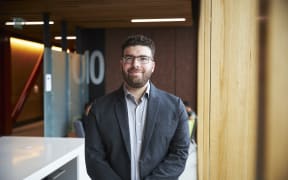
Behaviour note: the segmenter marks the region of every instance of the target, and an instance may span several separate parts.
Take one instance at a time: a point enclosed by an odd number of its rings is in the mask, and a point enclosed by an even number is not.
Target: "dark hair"
[[[151,49],[152,55],[154,58],[155,50],[155,45],[152,39],[149,38],[143,35],[130,35],[132,36],[128,36],[128,37],[122,45],[122,56],[124,52],[124,49],[130,46],[133,46],[140,45],[149,47]]]
[[[183,99],[183,104],[186,106],[190,106],[190,103],[188,101],[184,100]]]

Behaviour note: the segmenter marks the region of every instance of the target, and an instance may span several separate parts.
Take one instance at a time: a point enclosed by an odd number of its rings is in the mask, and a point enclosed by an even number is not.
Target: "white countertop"
[[[81,179],[86,179],[87,177],[85,164],[84,157],[84,138],[69,138],[35,137],[24,137],[7,136],[3,137],[0,137],[0,180],[9,180],[36,179],[38,180],[45,177],[57,169],[73,159],[81,157],[80,160],[81,162],[77,165],[81,164],[80,173]],[[82,178],[84,173],[85,178]],[[79,177],[76,179],[80,179]]]

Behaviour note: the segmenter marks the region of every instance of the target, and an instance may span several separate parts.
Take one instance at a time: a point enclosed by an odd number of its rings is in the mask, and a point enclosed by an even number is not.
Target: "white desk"
[[[84,153],[84,139],[80,138],[59,138],[37,137],[19,137],[8,136],[4,137],[0,137],[0,180],[39,180],[44,178],[49,179],[66,180],[85,180],[89,178],[86,172]]]

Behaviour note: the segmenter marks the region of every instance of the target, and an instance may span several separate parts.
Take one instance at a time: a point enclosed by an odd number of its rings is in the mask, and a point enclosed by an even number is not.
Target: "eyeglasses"
[[[134,60],[138,60],[138,62],[140,62],[142,64],[146,64],[153,60],[152,57],[146,56],[132,56],[129,55],[122,57],[122,61],[123,59],[124,63],[131,64]]]

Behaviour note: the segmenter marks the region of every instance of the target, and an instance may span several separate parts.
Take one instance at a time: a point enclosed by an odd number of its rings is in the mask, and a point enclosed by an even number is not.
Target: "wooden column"
[[[198,80],[198,109],[199,127],[198,136],[199,180],[255,180],[255,167],[257,124],[258,74],[257,37],[257,2],[249,0],[237,1],[205,0],[201,2],[201,9],[199,35]]]

